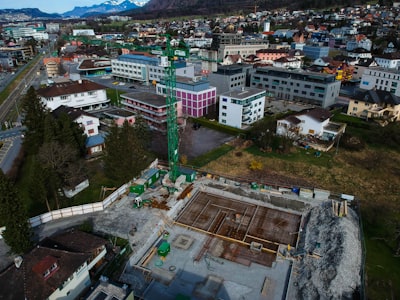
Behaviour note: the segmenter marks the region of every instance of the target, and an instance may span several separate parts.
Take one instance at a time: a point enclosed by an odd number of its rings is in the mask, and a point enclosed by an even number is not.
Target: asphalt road
[[[0,105],[0,121],[2,124],[6,121],[8,121],[8,116],[11,111],[18,106],[18,102],[20,101],[21,97],[26,91],[27,89],[36,78],[37,76],[37,72],[39,69],[39,65],[41,60],[38,60],[36,64],[30,67],[30,71],[26,74],[24,79],[20,81],[18,85]],[[25,68],[22,68],[18,71],[20,72]]]

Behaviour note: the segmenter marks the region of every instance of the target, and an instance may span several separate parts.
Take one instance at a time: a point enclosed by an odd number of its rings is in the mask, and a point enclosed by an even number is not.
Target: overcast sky
[[[95,4],[101,4],[107,0],[0,0],[0,9],[9,9],[32,8],[37,8],[44,12],[49,13],[63,13],[72,10],[76,6],[91,6]]]

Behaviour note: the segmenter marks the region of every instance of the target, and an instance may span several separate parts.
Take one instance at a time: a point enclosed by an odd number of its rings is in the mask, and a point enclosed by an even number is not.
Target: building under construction
[[[359,285],[359,271],[361,263],[360,241],[347,233],[358,234],[357,219],[346,205],[346,215],[338,213],[336,202],[345,203],[340,200],[328,200],[329,192],[325,199],[306,196],[286,190],[254,190],[250,186],[222,179],[203,177],[192,183],[184,185],[168,202],[169,210],[162,211],[152,208],[141,208],[143,213],[155,213],[157,222],[144,236],[136,233],[130,240],[137,248],[133,247],[134,253],[119,280],[131,286],[136,296],[142,299],[289,299],[306,298],[313,293],[322,297],[352,294],[353,288]],[[317,278],[315,282],[321,281],[320,285],[308,282],[305,278],[320,275],[319,265],[334,268],[337,273],[336,279]],[[353,278],[346,278],[346,283],[340,282],[341,287],[331,291],[328,287],[341,277],[342,268],[341,259],[355,274]],[[346,261],[345,252],[337,250],[346,243],[355,251],[351,257],[351,261]],[[312,228],[308,228],[308,223],[312,223]],[[157,198],[153,190],[153,199]],[[336,227],[332,232],[328,229]]]

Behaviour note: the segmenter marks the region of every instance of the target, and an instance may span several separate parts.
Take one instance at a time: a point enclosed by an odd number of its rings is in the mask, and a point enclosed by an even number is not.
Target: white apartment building
[[[110,102],[106,94],[106,87],[91,81],[85,80],[80,80],[76,81],[72,81],[60,83],[57,83],[48,87],[38,89],[36,93],[40,96],[43,103],[50,111],[52,111],[62,105],[89,111],[103,108],[108,106]]]
[[[250,87],[265,89],[267,91],[267,95],[274,98],[299,102],[316,105],[325,108],[335,103],[335,99],[339,96],[341,82],[335,79],[335,74],[326,74],[314,72],[308,72],[301,70],[287,70],[279,68],[269,67],[257,68],[256,72],[252,74],[250,81]]]
[[[246,87],[221,94],[219,104],[219,123],[237,128],[242,128],[255,122],[263,118],[264,113],[266,91],[256,88],[244,88]]]
[[[155,56],[151,56],[128,54],[121,55],[116,59],[111,60],[112,75],[114,78],[130,82],[135,81],[143,82],[144,84],[148,84],[154,81],[159,82],[165,77],[165,68],[160,65],[160,58]],[[194,65],[187,65],[185,61],[175,61],[176,75],[180,76],[193,77],[194,75]]]
[[[217,59],[221,61],[228,55],[233,55],[240,54],[242,58],[246,58],[250,55],[256,55],[256,51],[259,50],[264,49],[268,49],[270,45],[266,44],[241,44],[237,45],[221,44],[218,49]]]
[[[379,90],[389,91],[397,96],[400,96],[400,72],[395,69],[385,69],[378,67],[376,68],[371,68],[365,69],[361,79],[360,86],[361,89],[370,90],[374,89]]]

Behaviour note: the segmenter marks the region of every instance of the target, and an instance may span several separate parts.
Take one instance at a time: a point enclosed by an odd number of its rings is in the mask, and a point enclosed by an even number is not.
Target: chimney
[[[23,258],[20,256],[18,256],[14,258],[14,263],[17,269],[19,269],[23,261]]]

